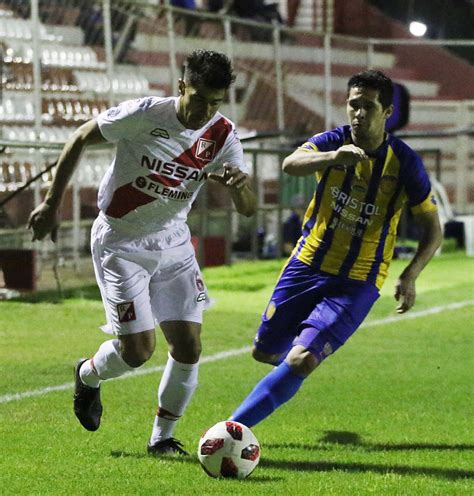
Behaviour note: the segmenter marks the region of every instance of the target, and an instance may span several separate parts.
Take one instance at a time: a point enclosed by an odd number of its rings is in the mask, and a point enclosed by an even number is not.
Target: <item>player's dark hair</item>
[[[374,70],[369,70],[355,74],[348,81],[347,89],[348,95],[351,88],[356,87],[360,87],[373,89],[379,91],[379,99],[384,109],[391,105],[393,100],[393,85],[391,79],[380,71]]]
[[[228,89],[231,84],[235,81],[235,77],[230,59],[224,54],[210,50],[198,49],[192,52],[186,59],[184,70],[184,76],[193,86],[202,85],[214,89]]]

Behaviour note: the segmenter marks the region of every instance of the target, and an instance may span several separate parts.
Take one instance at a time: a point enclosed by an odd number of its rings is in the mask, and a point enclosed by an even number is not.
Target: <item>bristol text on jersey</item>
[[[380,211],[379,206],[371,203],[365,202],[353,197],[345,192],[340,190],[336,185],[331,188],[331,195],[333,199],[332,206],[338,213],[343,207],[347,207],[354,210],[359,214],[363,216],[379,215]]]

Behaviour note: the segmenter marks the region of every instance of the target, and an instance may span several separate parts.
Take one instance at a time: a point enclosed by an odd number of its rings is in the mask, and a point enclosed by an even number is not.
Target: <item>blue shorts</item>
[[[367,282],[344,278],[317,271],[293,257],[284,269],[277,283],[269,303],[263,315],[254,344],[259,351],[269,354],[280,354],[287,353],[293,345],[302,345],[313,353],[320,362],[338,348],[354,333],[363,321],[379,296],[379,291],[375,286]]]

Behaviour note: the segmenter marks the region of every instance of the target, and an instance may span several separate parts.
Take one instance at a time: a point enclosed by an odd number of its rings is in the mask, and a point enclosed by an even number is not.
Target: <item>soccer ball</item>
[[[213,477],[220,478],[232,478],[243,479],[250,475],[259,462],[260,456],[260,446],[258,441],[255,436],[249,428],[242,424],[234,421],[222,421],[211,427],[208,431],[204,433],[200,440],[198,450],[198,457],[202,467],[207,474]]]

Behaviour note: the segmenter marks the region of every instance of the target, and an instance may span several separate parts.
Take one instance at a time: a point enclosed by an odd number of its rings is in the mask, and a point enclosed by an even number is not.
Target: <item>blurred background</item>
[[[76,277],[90,272],[89,231],[97,212],[97,187],[115,151],[109,146],[88,149],[71,182],[62,209],[62,221],[58,242],[31,242],[25,225],[32,209],[41,201],[54,173],[54,163],[64,142],[76,127],[120,101],[148,95],[175,96],[184,58],[196,47],[225,52],[233,61],[238,78],[220,111],[236,123],[252,173],[251,181],[259,201],[258,214],[249,220],[236,214],[221,187],[209,181],[192,211],[189,222],[199,260],[205,266],[225,264],[240,259],[272,258],[287,255],[299,235],[302,212],[314,193],[314,177],[298,178],[281,175],[281,159],[311,135],[346,123],[345,106],[347,78],[365,68],[381,69],[397,83],[396,116],[389,124],[389,131],[407,141],[423,158],[435,188],[448,245],[474,255],[474,66],[474,4],[472,0],[253,0],[0,0],[1,101],[0,175],[0,289],[30,291],[61,283],[61,273]],[[401,223],[398,256],[408,256],[416,242],[417,233],[406,212]]]

